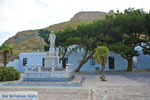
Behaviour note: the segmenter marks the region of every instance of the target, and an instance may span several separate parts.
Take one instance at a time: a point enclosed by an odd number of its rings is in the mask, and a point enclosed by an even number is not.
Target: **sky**
[[[149,8],[150,0],[0,0],[0,45],[6,40],[10,37],[14,36],[17,32],[25,30],[36,29],[38,29],[46,27],[50,25],[66,21],[71,20],[69,19],[75,15],[73,14],[75,14],[80,11],[100,11],[107,12],[110,10],[114,10],[114,11],[118,10],[122,11],[130,7],[133,7],[137,9],[139,8],[143,8],[146,12],[150,11],[150,6]]]

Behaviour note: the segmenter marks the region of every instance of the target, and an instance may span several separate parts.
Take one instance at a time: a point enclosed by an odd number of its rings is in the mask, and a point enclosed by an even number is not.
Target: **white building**
[[[19,59],[16,59],[12,62],[10,62],[6,65],[8,66],[12,66],[16,69],[21,72],[24,72],[25,71],[25,67],[27,63],[29,70],[33,64],[33,68],[36,68],[38,64],[39,66],[39,64],[42,65],[44,64],[44,57],[46,54],[46,52],[27,52],[25,53],[20,53],[19,55]]]
[[[21,53],[20,52],[18,61],[16,58],[13,62],[10,62],[6,65],[8,66],[12,66],[16,69],[21,72],[24,72],[25,71],[25,67],[27,63],[29,70],[33,64],[34,69],[35,68],[40,64],[40,65],[44,65],[44,56],[46,56],[46,52],[27,52],[25,53]],[[136,60],[134,57],[135,63],[136,61],[136,66],[134,66],[134,69],[150,69],[150,56],[148,55],[144,55],[141,50],[138,50],[140,54],[141,55],[136,58]],[[112,57],[114,60],[114,70],[126,70],[127,68],[127,64],[128,64],[126,60],[124,59],[118,54],[111,52],[110,51],[109,57]],[[82,55],[84,54],[84,50],[77,50],[78,52],[74,53],[76,52],[71,53],[68,57],[68,62],[69,64],[73,64],[73,68],[76,69],[82,59]],[[96,69],[100,69],[101,66],[95,62],[96,61],[92,58],[86,63],[85,63],[81,69],[81,71],[95,71]],[[106,63],[105,70],[109,70],[109,62],[111,61],[109,61]]]

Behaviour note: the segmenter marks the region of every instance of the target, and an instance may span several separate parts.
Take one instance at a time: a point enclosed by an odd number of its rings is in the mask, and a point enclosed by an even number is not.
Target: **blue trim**
[[[61,87],[82,87],[82,83],[84,82],[85,78],[86,77],[83,77],[80,82],[81,83],[73,83],[69,84],[64,82],[65,83],[57,84],[53,83],[55,84],[20,84],[18,83],[19,84],[8,83],[1,85],[4,86],[50,86],[54,87],[52,86]],[[39,80],[39,82],[40,82],[40,81]]]
[[[23,81],[30,81],[41,82],[45,81],[45,82],[49,81],[47,82],[66,82],[70,81],[75,77],[73,76],[69,78],[24,78]]]
[[[82,87],[82,84],[78,83],[80,84],[3,84],[3,86],[50,86],[63,87]]]
[[[41,82],[45,81],[46,83],[46,81],[53,82],[65,82],[73,80],[70,78],[24,78],[23,81],[30,81]]]

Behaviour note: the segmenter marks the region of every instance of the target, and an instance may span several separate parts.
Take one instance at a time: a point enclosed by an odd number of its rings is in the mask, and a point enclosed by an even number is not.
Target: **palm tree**
[[[96,49],[95,53],[94,54],[94,58],[98,64],[101,64],[101,68],[102,76],[100,78],[103,82],[105,79],[104,72],[105,64],[106,64],[109,53],[109,49],[107,47],[103,46],[98,46]]]
[[[3,62],[4,66],[4,71],[6,71],[6,67],[8,55],[11,54],[12,54],[12,52],[13,48],[9,45],[4,45],[4,43],[1,47],[0,45],[0,53],[1,53],[3,58],[4,58]]]

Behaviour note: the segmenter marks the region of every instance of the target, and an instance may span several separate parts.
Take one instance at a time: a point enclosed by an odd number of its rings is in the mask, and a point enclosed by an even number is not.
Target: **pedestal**
[[[52,67],[53,64],[55,66],[53,67],[58,67],[59,63],[59,56],[46,56],[45,58],[44,56],[45,62],[45,66],[43,67]]]

